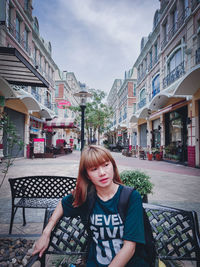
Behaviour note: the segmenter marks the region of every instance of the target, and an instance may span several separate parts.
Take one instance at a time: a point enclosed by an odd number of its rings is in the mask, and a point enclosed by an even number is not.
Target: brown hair
[[[111,154],[106,148],[94,145],[88,145],[82,152],[81,158],[80,160],[78,176],[77,181],[76,188],[73,193],[74,198],[73,207],[77,207],[81,205],[86,201],[87,195],[88,186],[92,185],[92,183],[88,178],[87,169],[94,167],[96,167],[104,163],[105,162],[109,161],[112,163],[114,172],[114,176],[113,181],[116,183],[121,184],[122,182],[120,178],[116,163]]]

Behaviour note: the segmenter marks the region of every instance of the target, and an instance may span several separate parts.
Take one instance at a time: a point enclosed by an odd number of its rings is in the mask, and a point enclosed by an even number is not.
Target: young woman
[[[116,164],[113,158],[108,150],[102,147],[90,145],[82,152],[80,162],[76,188],[73,193],[63,198],[56,208],[45,229],[40,239],[36,242],[33,254],[39,253],[40,258],[48,246],[51,232],[57,222],[63,214],[66,216],[75,216],[83,214],[85,209],[87,209],[86,205],[87,193],[89,188],[94,187],[96,196],[94,207],[90,215],[89,225],[92,235],[87,262],[87,267],[118,267],[127,266],[148,267],[149,265],[142,257],[143,253],[141,244],[145,244],[144,237],[144,232],[142,208],[142,201],[139,193],[135,190],[131,193],[127,214],[123,223],[118,211],[118,203],[121,190],[123,186],[119,176]]]

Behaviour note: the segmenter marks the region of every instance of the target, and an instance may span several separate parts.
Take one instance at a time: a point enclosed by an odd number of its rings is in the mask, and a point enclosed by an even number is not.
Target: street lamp
[[[93,95],[89,93],[88,93],[86,89],[82,88],[80,92],[74,93],[75,98],[76,97],[79,97],[80,99],[81,115],[81,153],[84,147],[84,123],[85,111],[87,99],[87,97],[91,97]]]

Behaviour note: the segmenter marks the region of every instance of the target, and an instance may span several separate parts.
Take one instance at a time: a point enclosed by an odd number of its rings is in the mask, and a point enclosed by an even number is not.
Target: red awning
[[[48,127],[57,128],[76,128],[76,126],[74,124],[74,119],[72,118],[54,118],[53,120],[49,121],[46,122],[46,126]]]

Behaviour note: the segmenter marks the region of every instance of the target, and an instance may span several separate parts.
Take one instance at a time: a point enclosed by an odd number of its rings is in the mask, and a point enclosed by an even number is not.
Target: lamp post
[[[86,89],[84,88],[82,88],[81,91],[78,92],[74,94],[75,97],[79,97],[80,99],[81,116],[81,153],[84,147],[84,127],[85,111],[87,99],[87,97],[91,97],[93,95],[89,93],[88,93]]]

